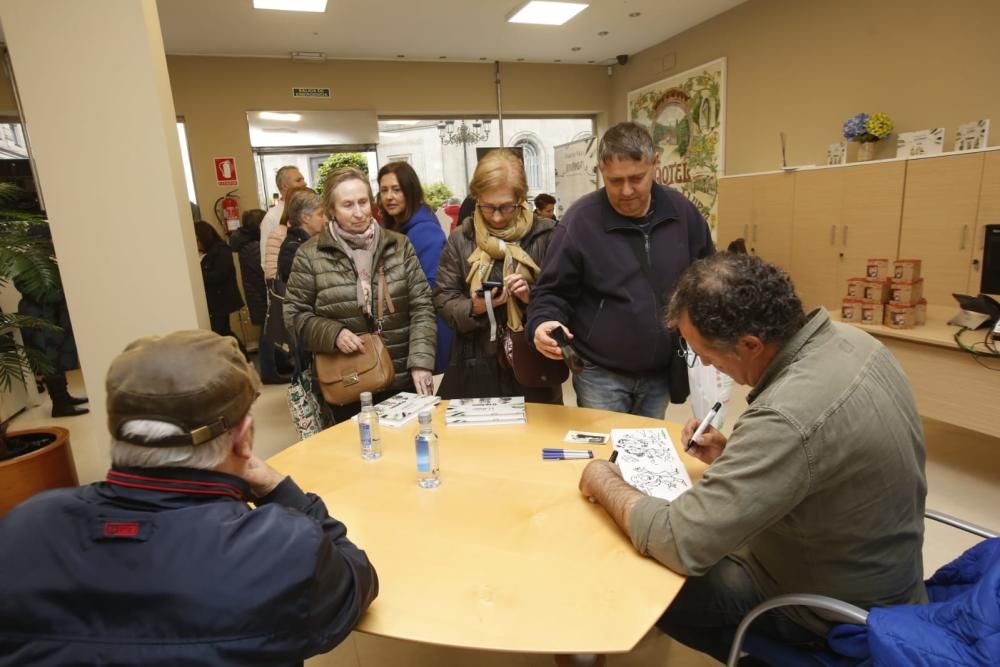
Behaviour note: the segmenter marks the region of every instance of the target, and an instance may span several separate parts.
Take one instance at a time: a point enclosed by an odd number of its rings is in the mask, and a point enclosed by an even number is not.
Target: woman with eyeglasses
[[[497,333],[504,326],[515,332],[523,331],[527,306],[555,227],[552,221],[535,216],[527,198],[528,189],[523,164],[515,151],[498,148],[486,154],[478,164],[468,189],[476,201],[475,209],[450,236],[441,257],[434,297],[435,308],[455,333],[448,365],[438,393],[444,398],[525,396],[526,401],[562,404],[561,387],[526,388],[517,383],[511,370],[499,362],[499,332],[494,339],[484,291],[489,291]],[[483,283],[493,281],[503,286],[484,290]]]

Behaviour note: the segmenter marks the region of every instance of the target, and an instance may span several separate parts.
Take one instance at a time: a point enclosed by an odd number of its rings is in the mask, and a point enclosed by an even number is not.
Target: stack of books
[[[527,422],[525,402],[523,397],[499,397],[497,398],[482,398],[454,399],[449,401],[445,413],[445,423],[450,426],[482,426],[516,424],[522,424]]]
[[[401,392],[373,406],[379,417],[379,422],[381,426],[397,428],[416,420],[420,411],[424,409],[436,406],[441,400],[439,396],[424,396],[411,392]],[[357,422],[357,414],[352,419]]]

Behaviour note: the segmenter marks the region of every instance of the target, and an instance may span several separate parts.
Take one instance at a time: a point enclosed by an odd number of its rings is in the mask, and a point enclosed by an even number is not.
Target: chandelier
[[[487,141],[490,133],[491,119],[474,120],[471,125],[471,130],[464,120],[459,121],[457,127],[455,120],[438,121],[437,127],[442,145],[457,144],[474,144]]]

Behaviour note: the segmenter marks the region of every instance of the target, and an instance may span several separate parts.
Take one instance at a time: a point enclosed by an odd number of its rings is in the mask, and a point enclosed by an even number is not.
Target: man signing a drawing
[[[617,465],[597,460],[587,466],[579,482],[582,494],[602,505],[641,553],[690,578],[657,625],[676,640],[725,662],[733,633],[743,616],[760,602],[783,593],[812,593],[832,596],[863,607],[926,602],[921,554],[926,487],[922,425],[908,381],[891,353],[870,335],[849,325],[832,322],[823,308],[806,315],[787,274],[754,256],[721,253],[694,263],[679,281],[670,301],[666,325],[680,330],[685,347],[741,384],[754,387],[729,439],[710,427],[688,452],[710,465],[699,483],[672,502],[646,496],[623,480]],[[809,609],[797,607],[771,611],[753,624],[754,632],[786,644],[805,646],[821,643],[832,621]],[[698,423],[693,420],[684,427],[681,445],[687,445]]]

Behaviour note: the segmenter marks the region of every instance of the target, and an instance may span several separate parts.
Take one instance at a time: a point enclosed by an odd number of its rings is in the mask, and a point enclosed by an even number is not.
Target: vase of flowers
[[[858,142],[857,161],[864,161],[871,160],[874,154],[875,142],[887,138],[895,126],[886,113],[877,112],[870,115],[862,112],[851,117],[843,125],[843,136],[847,141]]]

